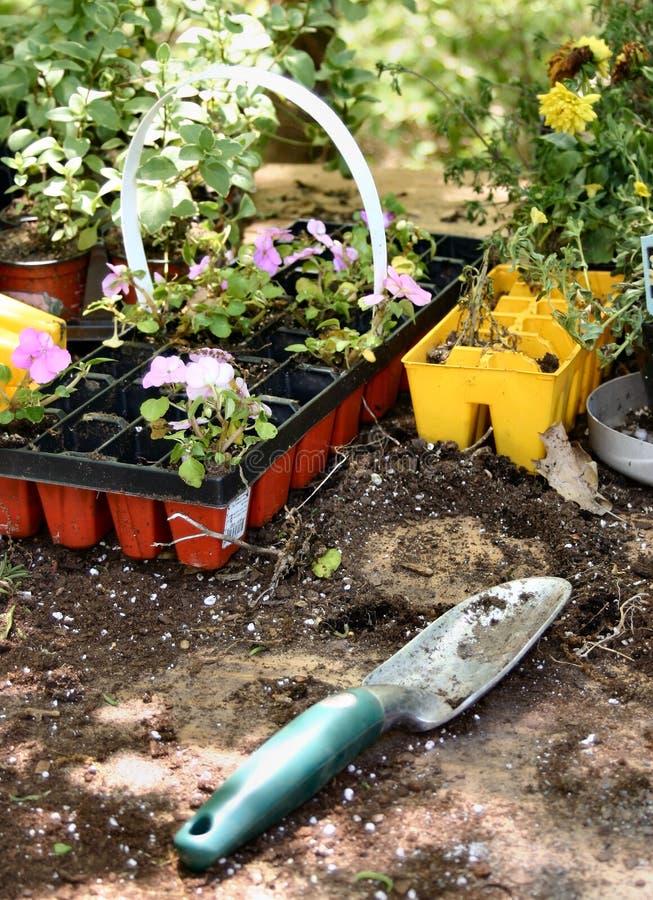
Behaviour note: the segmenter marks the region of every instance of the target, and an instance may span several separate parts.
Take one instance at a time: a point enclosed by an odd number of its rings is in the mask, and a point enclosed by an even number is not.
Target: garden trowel
[[[563,608],[571,593],[571,583],[558,577],[533,577],[515,580],[487,589],[453,606],[368,675],[361,686],[343,690],[310,707],[264,743],[199,809],[176,834],[174,840],[182,861],[190,868],[201,871],[268,829],[307,800],[390,727],[403,726],[414,731],[427,731],[450,721],[495,685],[528,651]]]

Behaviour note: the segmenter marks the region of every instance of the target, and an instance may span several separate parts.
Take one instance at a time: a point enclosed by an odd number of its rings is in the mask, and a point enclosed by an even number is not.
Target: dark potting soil
[[[79,251],[76,240],[53,243],[49,237],[39,232],[37,223],[29,220],[10,227],[0,228],[0,260],[8,262],[29,262],[70,258],[78,255]]]
[[[3,897],[122,898],[329,898],[433,897],[500,898],[642,897],[652,891],[653,655],[652,601],[653,491],[598,464],[600,492],[613,503],[613,515],[595,516],[562,499],[541,477],[526,473],[485,445],[465,454],[449,444],[427,445],[418,438],[406,395],[394,412],[334,459],[331,474],[290,495],[291,512],[246,535],[254,549],[240,551],[216,573],[180,567],[169,547],[153,562],[126,559],[112,534],[91,550],[73,551],[54,545],[45,532],[24,541],[1,540],[0,553],[27,572],[17,585],[0,573],[0,776],[2,788],[0,879]],[[574,591],[565,611],[521,663],[479,702],[446,726],[424,734],[390,731],[288,819],[201,875],[181,868],[171,844],[174,831],[263,740],[311,704],[342,687],[352,686],[437,616],[465,596],[514,577],[548,574],[569,578]],[[330,578],[317,578],[310,564],[329,547],[341,550],[342,564]],[[583,421],[574,436],[585,441]]]

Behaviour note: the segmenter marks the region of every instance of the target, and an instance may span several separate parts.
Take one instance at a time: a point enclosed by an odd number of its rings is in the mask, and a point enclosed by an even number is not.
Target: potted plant
[[[519,277],[519,272],[503,264],[488,270],[489,250],[485,253],[483,268],[467,271],[468,283],[458,304],[402,358],[407,372],[418,434],[428,442],[452,440],[465,449],[481,438],[491,424],[497,452],[534,472],[536,460],[545,455],[541,435],[558,420],[570,429],[598,377],[596,362],[555,319],[553,314],[566,312],[567,304],[561,292],[544,294]]]
[[[60,282],[33,288],[65,299],[65,317],[77,316],[83,295],[88,251],[99,238],[110,239],[120,224],[119,196],[124,155],[141,114],[160,94],[216,61],[231,63],[246,58],[262,67],[286,69],[312,86],[321,80],[330,92],[350,84],[349,99],[362,93],[363,76],[351,68],[347,53],[319,76],[307,53],[292,46],[304,34],[334,22],[323,3],[272,4],[262,20],[244,14],[237,4],[168,3],[165,17],[155,4],[136,5],[118,0],[106,4],[101,15],[95,6],[61,0],[13,23],[21,37],[0,68],[5,83],[0,102],[0,138],[7,137],[8,151],[3,160],[13,173],[19,213],[31,216],[30,234],[57,257],[70,250],[80,257],[75,277],[67,272]],[[145,148],[137,186],[141,226],[150,240],[149,255],[167,266],[174,262],[191,229],[199,221],[212,223],[233,245],[239,242],[239,221],[252,214],[253,172],[261,165],[261,151],[276,126],[276,112],[268,97],[243,85],[237,94],[186,84],[185,93],[167,105]],[[29,285],[8,281],[24,273],[22,265],[6,269],[0,287],[29,292]],[[109,248],[114,264],[123,255],[120,246]],[[62,295],[68,282],[72,287],[70,303]],[[18,237],[6,235],[1,239],[15,246]],[[173,42],[161,38],[168,28]]]
[[[183,481],[199,491],[209,471],[222,471],[238,465],[249,448],[259,442],[275,437],[278,429],[270,420],[271,410],[265,403],[250,394],[244,379],[238,372],[232,355],[224,351],[204,348],[189,354],[187,361],[177,355],[155,355],[142,381],[143,387],[163,388],[161,395],[147,399],[141,404],[141,413],[150,426],[154,438],[168,440],[173,444],[169,465],[176,466]],[[222,508],[190,504],[166,499],[164,506],[180,560],[190,565],[217,566],[222,564],[238,549],[234,542],[217,540],[198,531],[198,522],[214,532],[227,533],[239,540],[246,529],[249,490],[243,485],[243,491],[231,504]],[[239,524],[234,528],[234,509],[239,510]],[[117,495],[109,494],[110,505]]]

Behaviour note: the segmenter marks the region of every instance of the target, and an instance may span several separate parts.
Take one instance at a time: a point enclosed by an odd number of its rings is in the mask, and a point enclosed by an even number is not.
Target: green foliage
[[[235,360],[228,354],[204,348],[190,355],[190,362],[184,365],[180,357],[155,358],[144,381],[145,386],[159,385],[162,395],[144,401],[140,408],[141,415],[150,425],[152,437],[173,442],[169,462],[177,467],[181,479],[192,487],[200,488],[210,467],[228,467],[238,465],[247,449],[259,442],[273,438],[278,431],[270,419],[270,410],[257,398],[250,396],[243,379],[231,364]],[[165,365],[177,364],[174,373],[157,377],[148,385],[147,380],[161,362]],[[194,369],[203,381],[197,390],[192,390],[189,373]]]
[[[364,85],[374,77],[357,65],[336,31],[338,22],[326,0],[255,4],[216,3],[211,0],[164,0],[160,2],[116,0],[54,0],[29,7],[22,15],[4,17],[0,48],[0,140],[9,139],[9,152],[4,161],[14,171],[15,189],[25,211],[36,215],[44,235],[55,242],[76,239],[81,248],[91,247],[110,225],[119,225],[119,196],[125,152],[140,118],[165,91],[216,63],[241,64],[275,70],[322,94],[354,129],[365,116],[357,107],[366,103]],[[266,143],[278,124],[275,102],[264,92],[241,84],[235,91],[222,82],[196,85],[170,100],[148,137],[139,173],[138,192],[142,228],[157,246],[175,250],[184,239],[189,220],[199,217],[221,226],[231,221],[230,238],[235,245],[239,238],[238,219],[251,215],[254,206],[248,197],[240,214],[230,198],[234,191],[250,196]],[[316,60],[302,45],[319,37],[325,53]],[[325,136],[308,131],[306,141],[322,145]]]
[[[8,554],[4,554],[0,559],[0,595],[5,595],[12,596],[18,588],[24,579],[28,577],[29,573],[22,564],[10,562]],[[0,638],[6,638],[13,624],[13,608],[6,616]]]
[[[398,65],[418,72],[445,93],[436,94],[424,79],[402,78],[398,95],[389,78],[382,76],[372,92],[378,104],[359,135],[370,153],[398,160],[400,164],[418,166],[456,156],[475,140],[447,97],[461,106],[483,102],[483,91],[491,87],[502,104],[514,105],[514,86],[531,82],[538,71],[543,57],[568,36],[571,30],[582,33],[590,27],[588,4],[580,0],[559,0],[555,4],[542,0],[525,3],[520,0],[490,0],[484,3],[466,0],[418,0],[413,9],[396,1],[388,3],[366,3],[366,19],[354,23],[342,22],[338,33],[356,53],[359,64],[366,68],[375,68],[377,64]]]
[[[6,429],[16,423],[22,422],[37,424],[43,421],[48,407],[69,397],[75,392],[79,383],[87,377],[92,366],[107,361],[99,357],[92,360],[79,360],[61,372],[57,378],[48,384],[35,384],[28,370],[24,372],[24,376],[12,392],[7,388],[13,373],[7,365],[0,365],[0,426]]]

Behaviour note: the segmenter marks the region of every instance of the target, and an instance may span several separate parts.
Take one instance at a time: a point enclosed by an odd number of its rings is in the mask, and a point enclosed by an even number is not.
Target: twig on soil
[[[264,597],[270,600],[274,595],[279,584],[284,577],[304,559],[308,556],[311,541],[314,535],[314,527],[305,525],[295,509],[290,509],[286,515],[286,521],[291,527],[290,533],[284,543],[283,550],[277,561],[269,584],[266,590],[262,591],[254,598],[247,603],[250,608],[256,606]]]
[[[462,455],[467,455],[471,454],[484,444],[485,442],[493,432],[493,427],[494,426],[490,425],[484,434],[476,441],[468,447],[461,451]]]
[[[592,651],[598,648],[618,655],[631,661],[631,657],[619,650],[606,646],[609,641],[622,637],[627,630],[633,631],[634,627],[633,617],[635,613],[648,604],[641,594],[636,594],[622,602],[619,606],[619,619],[611,633],[597,640],[590,642],[585,642],[582,647],[575,651],[576,655],[581,658],[587,658]]]
[[[281,548],[260,546],[210,529],[183,513],[174,513],[169,519],[180,518],[195,527],[202,535],[232,543],[241,548],[277,559],[269,586],[248,603],[250,607],[257,605],[262,597],[269,599],[273,596],[280,582],[307,554],[314,531],[313,527],[305,526],[296,508],[286,511],[286,524],[290,526],[290,532]],[[198,537],[200,535],[189,535],[159,546],[168,546]],[[318,490],[326,479],[315,489]]]
[[[212,530],[183,513],[175,513],[168,518],[169,521],[173,519],[180,518],[198,529],[203,535],[234,544],[241,548],[250,550],[254,552],[275,557],[275,558],[281,555],[283,551],[276,548],[259,546],[223,533]],[[201,535],[194,534],[179,538],[167,543],[156,543],[155,546],[168,547],[189,540],[195,539]]]
[[[363,397],[362,404],[366,411],[372,418],[375,426],[383,435],[386,439],[392,442],[397,446],[401,445],[400,441],[388,433],[381,425],[378,418]]]
[[[307,503],[322,489],[324,485],[348,460],[349,456],[336,448],[336,451],[341,457],[333,466],[325,476],[302,502],[298,506],[294,507],[289,511],[288,515],[292,515],[302,508]]]

